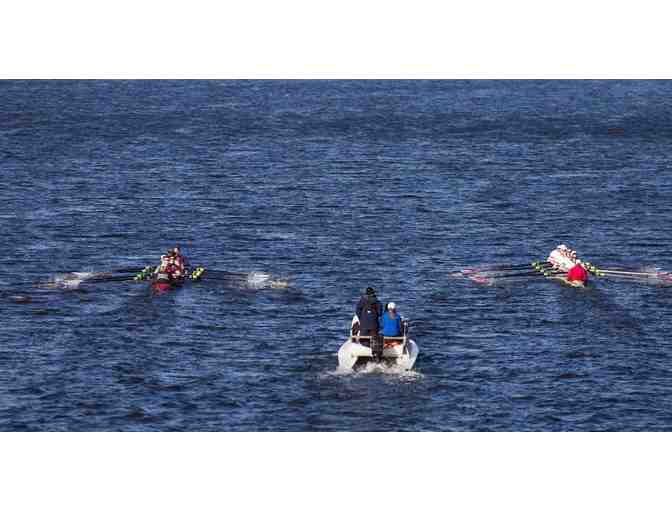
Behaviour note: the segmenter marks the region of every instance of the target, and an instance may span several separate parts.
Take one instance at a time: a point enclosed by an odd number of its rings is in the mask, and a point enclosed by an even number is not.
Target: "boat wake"
[[[424,378],[424,375],[418,372],[413,369],[407,370],[402,367],[397,365],[393,366],[374,362],[359,366],[356,370],[339,367],[334,370],[328,371],[325,375],[329,377],[360,377],[374,375],[394,376],[396,378],[404,380],[415,380]]]
[[[38,285],[43,288],[62,289],[70,290],[71,289],[76,289],[85,281],[105,275],[104,273],[89,271],[80,272],[62,273],[54,276],[44,284]]]
[[[247,275],[246,286],[249,288],[257,290],[266,288],[279,289],[283,289],[289,287],[289,280],[287,279],[277,278],[270,274],[261,272],[252,272]]]
[[[221,271],[206,271],[204,275],[204,280],[217,280],[225,282],[234,287],[256,290],[269,289],[287,289],[290,285],[290,280],[267,273],[258,271],[237,273]],[[73,290],[88,282],[131,281],[133,277],[117,275],[113,272],[97,271],[89,270],[55,274],[45,282],[36,284],[39,288],[52,289]]]
[[[257,290],[268,289],[287,289],[290,285],[290,280],[287,278],[282,278],[269,273],[256,271],[248,272],[234,272],[215,270],[206,270],[203,275],[203,280],[208,281],[219,281],[223,282],[228,286],[236,288]]]

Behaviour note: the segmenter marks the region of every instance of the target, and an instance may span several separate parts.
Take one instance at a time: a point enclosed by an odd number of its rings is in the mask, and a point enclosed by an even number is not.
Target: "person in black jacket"
[[[361,296],[356,308],[356,314],[360,323],[360,328],[359,335],[364,336],[373,336],[378,335],[380,325],[380,321],[383,311],[381,302],[377,299],[374,288],[368,287],[366,290],[366,295]]]

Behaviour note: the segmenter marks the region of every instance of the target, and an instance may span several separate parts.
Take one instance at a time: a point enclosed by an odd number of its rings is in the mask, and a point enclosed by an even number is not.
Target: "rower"
[[[571,283],[582,284],[584,287],[588,282],[588,273],[585,268],[584,268],[580,259],[576,259],[576,263],[568,272],[566,278],[567,282]]]
[[[186,266],[187,264],[186,258],[182,255],[179,245],[177,245],[173,248],[172,252],[173,256],[177,259],[178,263],[183,266]]]
[[[184,266],[180,259],[176,256],[174,250],[169,250],[166,254],[161,257],[161,263],[156,269],[154,275],[167,274],[170,279],[178,279],[183,277],[185,271]],[[179,254],[179,247],[178,249],[178,256]]]
[[[569,255],[570,251],[566,245],[560,244],[551,252],[547,260],[554,268],[563,271],[567,271],[575,265],[573,261]]]
[[[172,251],[172,255],[181,275],[185,274],[187,262],[185,257],[181,253],[179,245],[176,245]]]
[[[168,265],[169,263],[169,255],[167,254],[161,256],[160,263],[156,268],[154,272],[154,274],[165,273]]]

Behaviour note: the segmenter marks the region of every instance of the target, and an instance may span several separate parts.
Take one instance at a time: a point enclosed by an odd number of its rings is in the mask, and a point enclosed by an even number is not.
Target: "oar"
[[[596,268],[598,267],[595,268],[601,271],[616,271],[635,272],[641,272],[640,270],[635,268],[616,267]],[[595,267],[594,264],[593,267]],[[586,264],[585,262],[584,265]]]
[[[549,263],[534,262],[529,265],[525,267],[508,269],[502,269],[498,271],[506,273],[508,272],[525,271],[535,270],[538,271],[548,270],[552,269],[552,265]]]
[[[139,271],[133,278],[134,281],[142,281],[151,278],[156,270],[156,267],[152,266],[146,266]]]
[[[563,272],[557,271],[533,271],[535,272],[521,273],[513,274],[509,274],[498,276],[492,277],[495,279],[506,278],[510,277],[533,276],[553,276],[559,274],[564,274]]]
[[[136,280],[133,276],[111,276],[109,277],[95,277],[82,280],[82,283],[96,283],[117,282],[131,282]]]
[[[556,278],[560,275],[567,275],[566,271],[563,271],[556,269],[549,270],[548,267],[544,266],[540,264],[535,265],[535,269],[546,277],[549,278]]]
[[[512,269],[510,270],[520,269],[531,268],[529,267],[539,264],[551,265],[550,264],[538,261],[533,261],[525,264],[505,265],[492,266],[486,269],[489,270],[503,270]]]
[[[248,276],[249,273],[241,272],[235,272],[219,270],[209,269],[207,271],[209,276],[216,276],[214,275],[225,276],[233,277],[240,276]]]
[[[602,272],[601,275],[605,277],[613,278],[631,281],[647,282],[660,281],[667,283],[672,282],[672,274],[662,272],[656,273],[648,273],[626,272]]]
[[[195,281],[201,279],[205,271],[205,267],[197,266],[193,271],[190,269],[186,271],[186,276],[191,279]]]
[[[124,268],[116,269],[111,271],[107,271],[107,272],[118,273],[137,273],[143,270],[143,269],[148,266],[144,266],[140,267]]]
[[[87,270],[79,268],[81,269],[63,270],[58,270],[54,271],[54,274],[71,274],[80,273],[103,274],[111,274],[115,273],[119,274],[130,273],[136,273],[142,270],[144,268],[122,268],[118,269],[98,270]],[[30,270],[20,271],[24,274],[44,274],[44,271]]]
[[[85,271],[81,269],[75,270],[59,270],[55,273],[88,273],[90,272],[95,273],[137,273],[143,270],[145,267],[134,267],[130,268],[125,268],[115,269],[96,271]]]
[[[514,265],[503,265],[480,268],[466,268],[462,270],[462,274],[483,273],[496,272],[500,271],[504,272],[508,271],[529,270],[539,265],[546,267],[550,267],[550,264],[544,262],[534,261],[526,264]]]
[[[583,260],[581,264],[587,271],[594,274],[594,275],[599,277],[604,275],[601,269],[596,266],[590,262]]]
[[[533,271],[535,272],[522,273],[499,275],[501,276],[472,276],[469,278],[478,283],[489,283],[489,282],[507,278],[520,278],[537,277],[541,276],[546,277],[551,277],[560,274],[564,274],[561,272],[555,272],[545,271],[547,272]]]
[[[670,279],[672,276],[669,272],[653,272],[633,271],[614,269],[604,269],[596,267],[595,265],[589,262],[583,262],[584,267],[591,272],[598,276],[625,276],[645,278],[655,278]]]
[[[644,282],[650,280],[659,279],[663,279],[667,280],[671,278],[664,275],[660,276],[654,276],[652,275],[647,277],[643,276],[623,274],[601,274],[602,277],[631,281],[637,281]]]
[[[651,273],[635,272],[626,271],[610,270],[606,270],[599,268],[593,264],[589,262],[583,262],[582,265],[590,272],[599,277],[610,275],[614,276],[617,275],[623,275],[643,277],[651,277]]]
[[[226,281],[235,280],[248,279],[250,273],[238,272],[214,271],[208,270],[203,277],[209,280],[219,280]]]
[[[599,269],[600,273],[611,275],[623,275],[645,277],[653,277],[668,276],[668,273],[662,272],[658,272],[654,273],[646,272],[624,271],[603,269]]]

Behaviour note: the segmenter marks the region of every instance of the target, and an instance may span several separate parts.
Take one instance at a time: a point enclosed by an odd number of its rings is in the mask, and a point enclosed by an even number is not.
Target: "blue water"
[[[1,81],[0,86],[0,226],[0,430],[442,430],[672,430],[672,286],[604,278],[581,291],[538,276],[480,285],[455,274],[466,267],[540,259],[560,242],[570,243],[582,257],[602,266],[672,269],[671,233],[672,83],[664,81],[224,81]],[[414,372],[338,373],[336,352],[345,338],[359,293],[369,284],[410,319],[420,354]],[[92,283],[63,288],[65,271],[96,272],[148,264],[178,241],[193,264],[231,273],[225,278],[207,279],[161,296],[152,295],[146,284],[130,282]]]

